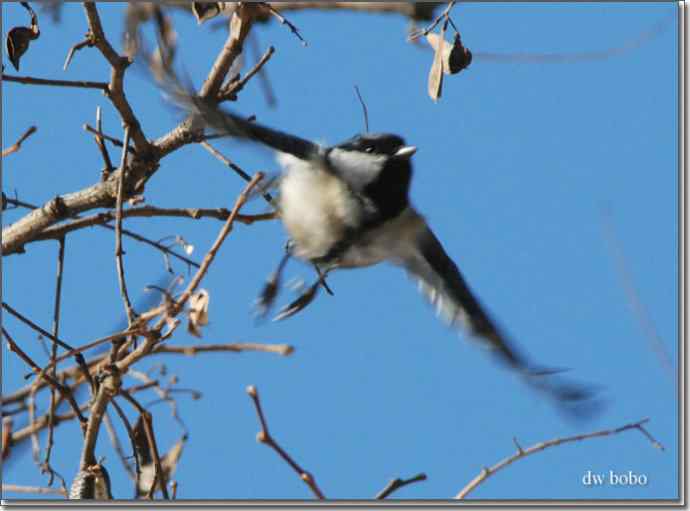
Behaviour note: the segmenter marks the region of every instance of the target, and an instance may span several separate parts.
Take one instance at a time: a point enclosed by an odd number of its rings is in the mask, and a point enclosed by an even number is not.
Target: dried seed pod
[[[84,468],[86,469],[79,471],[72,484],[69,495],[69,499],[109,500],[113,499],[111,492],[110,480],[108,472],[101,463]]]

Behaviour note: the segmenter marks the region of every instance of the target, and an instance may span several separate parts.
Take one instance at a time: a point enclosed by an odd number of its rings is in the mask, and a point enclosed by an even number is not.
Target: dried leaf
[[[23,54],[28,50],[30,42],[32,38],[32,32],[30,28],[24,27],[14,27],[9,32],[6,39],[7,51],[8,56],[15,69],[19,71],[20,60]]]
[[[198,24],[200,24],[221,14],[229,14],[235,11],[237,2],[192,2],[192,11],[197,20]]]
[[[444,58],[444,71],[448,74],[456,74],[469,66],[472,61],[472,54],[469,49],[464,47],[461,41],[460,35],[456,32],[454,39],[453,44],[449,51],[447,58]]]
[[[37,39],[40,35],[40,31],[36,14],[27,2],[21,2],[21,5],[28,10],[31,16],[31,27],[13,27],[8,33],[6,40],[7,53],[10,60],[16,70],[19,71],[20,61],[21,57],[25,54],[29,47],[31,40]]]
[[[146,433],[143,416],[140,414],[133,429],[133,437],[135,450],[139,460],[139,464],[142,466],[152,463],[152,456],[151,451]]]
[[[445,22],[441,29],[440,37],[437,36],[438,38],[435,50],[433,62],[428,77],[428,93],[432,100],[436,102],[441,97],[443,77],[443,51],[445,47],[445,34],[446,24]],[[433,45],[428,37],[435,34],[427,34],[427,40]]]
[[[442,47],[443,72],[446,74],[456,74],[469,66],[472,60],[472,55],[470,51],[464,47],[461,41],[460,35],[456,33],[452,44],[434,33],[429,33],[426,37],[431,47],[437,52],[440,44]]]
[[[190,308],[188,314],[188,331],[193,335],[197,337],[201,337],[201,332],[199,327],[204,326],[208,324],[208,317],[209,293],[205,290],[199,290],[189,299]]]

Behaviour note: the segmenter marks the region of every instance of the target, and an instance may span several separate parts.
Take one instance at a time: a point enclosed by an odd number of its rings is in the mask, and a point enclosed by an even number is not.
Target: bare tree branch
[[[427,478],[426,474],[421,473],[413,477],[405,480],[397,478],[390,481],[387,486],[376,495],[375,499],[381,500],[386,498],[399,489],[407,485],[423,481],[425,481]]]
[[[153,351],[154,354],[182,354],[188,356],[194,356],[199,353],[212,352],[238,352],[254,351],[274,353],[284,356],[288,356],[294,352],[294,347],[288,344],[270,344],[248,343],[230,343],[228,344],[198,344],[187,346],[159,345]]]
[[[37,131],[36,126],[31,126],[13,145],[7,148],[2,150],[2,156],[3,158],[18,151],[21,147],[22,143],[34,133]]]
[[[486,467],[455,496],[456,499],[463,499],[493,474],[518,460],[531,455],[537,452],[559,445],[567,443],[579,442],[587,439],[608,436],[618,434],[628,430],[636,429],[646,436],[655,448],[664,450],[664,447],[649,434],[643,426],[650,419],[646,418],[645,419],[613,429],[596,431],[595,432],[567,437],[557,438],[536,444],[526,449],[522,449],[518,443],[518,451],[513,455],[508,457],[491,467]]]
[[[218,95],[219,101],[230,100],[237,100],[237,95],[244,87],[262,68],[270,59],[275,51],[274,46],[269,46],[268,50],[264,53],[260,59],[250,71],[243,77],[237,80],[228,83],[222,88]]]
[[[61,307],[62,285],[64,266],[65,242],[64,238],[59,240],[59,244],[57,266],[57,272],[55,294],[52,334],[56,337],[59,335],[59,331]],[[52,420],[55,414],[55,409],[57,404],[55,388],[52,388],[49,415],[50,424],[46,446],[46,452],[43,464],[46,470],[50,472],[50,479],[48,485],[51,486],[53,481],[53,471],[50,467],[50,459],[54,441],[54,429],[52,426]],[[54,362],[57,357],[57,346],[54,342],[51,347],[51,361]],[[56,379],[56,368],[54,367],[51,374],[52,378]]]
[[[42,378],[48,382],[52,387],[58,390],[63,397],[69,402],[82,425],[87,421],[82,414],[70,390],[47,374],[43,373]],[[9,349],[20,357],[25,363],[31,367],[36,374],[41,374],[41,369],[16,343],[4,328],[2,328],[2,333],[8,344]]]
[[[45,495],[59,495],[65,497],[67,496],[67,491],[63,488],[59,488],[41,487],[17,485],[13,484],[3,483],[2,488],[3,493],[5,492],[28,493],[38,494]]]
[[[68,80],[48,79],[25,76],[17,76],[2,74],[2,81],[33,85],[58,86],[65,87],[95,89],[107,92],[108,90],[108,84],[104,82],[84,81],[76,80]]]
[[[119,180],[116,204],[115,235],[115,255],[119,287],[121,293],[128,322],[128,327],[131,328],[135,314],[133,310],[127,289],[124,272],[124,268],[122,242],[122,206],[124,194],[125,178],[127,170],[127,152],[125,148],[128,147],[130,138],[130,128],[127,124],[125,128],[125,133],[119,173]]]
[[[111,65],[111,78],[107,90],[110,99],[122,118],[123,122],[131,128],[131,135],[138,152],[143,155],[150,152],[151,146],[143,133],[141,126],[125,96],[123,85],[124,72],[131,62],[127,57],[119,56],[105,36],[95,3],[85,1],[83,5],[86,15],[90,32],[93,37],[93,43]]]
[[[257,435],[257,441],[266,444],[272,449],[297,473],[300,478],[309,488],[316,497],[321,500],[326,498],[319,488],[313,475],[304,469],[298,464],[290,456],[275,440],[269,433],[268,426],[262,409],[258,392],[255,386],[251,385],[247,389],[247,393],[254,404],[261,426],[261,430]]]

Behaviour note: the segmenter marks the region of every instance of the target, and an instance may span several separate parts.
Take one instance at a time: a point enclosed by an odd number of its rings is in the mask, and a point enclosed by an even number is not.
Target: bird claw
[[[302,310],[312,302],[317,294],[320,285],[322,281],[320,279],[308,288],[306,292],[302,293],[299,297],[289,304],[281,309],[277,315],[273,319],[274,322],[280,321],[292,316]]]
[[[256,302],[255,311],[255,317],[258,319],[263,319],[267,314],[274,302],[278,293],[279,285],[277,275],[274,275],[266,282]]]

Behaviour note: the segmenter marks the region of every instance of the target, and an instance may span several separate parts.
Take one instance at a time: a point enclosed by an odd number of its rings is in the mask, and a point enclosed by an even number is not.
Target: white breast
[[[327,172],[319,161],[307,162],[283,153],[279,153],[278,159],[285,170],[280,186],[280,211],[283,223],[289,235],[294,242],[295,256],[305,259],[314,259],[324,256],[343,235],[347,227],[356,225],[360,219],[360,213],[356,200],[344,183]]]

